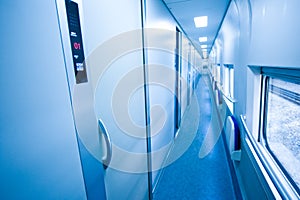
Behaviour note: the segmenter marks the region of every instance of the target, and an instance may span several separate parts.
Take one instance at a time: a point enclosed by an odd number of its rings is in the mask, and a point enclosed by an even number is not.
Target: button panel
[[[84,52],[83,47],[82,36],[80,22],[78,6],[78,4],[72,1],[68,0],[66,0],[66,9],[68,22],[70,41],[71,43],[72,55],[74,70],[77,84],[87,82],[87,76],[86,69]]]

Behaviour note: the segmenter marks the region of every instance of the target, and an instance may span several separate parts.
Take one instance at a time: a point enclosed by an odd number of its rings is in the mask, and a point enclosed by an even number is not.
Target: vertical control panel
[[[66,9],[68,22],[69,34],[71,45],[73,61],[74,70],[77,84],[87,82],[87,76],[86,69],[84,52],[83,47],[82,36],[80,22],[78,4],[70,0],[66,0]]]

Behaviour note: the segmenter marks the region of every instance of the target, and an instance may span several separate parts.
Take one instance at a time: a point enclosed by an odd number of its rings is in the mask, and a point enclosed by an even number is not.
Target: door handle
[[[105,170],[109,165],[111,161],[112,155],[112,145],[111,140],[106,128],[105,127],[102,121],[102,120],[99,119],[98,121],[98,125],[99,135],[101,139],[103,135],[103,137],[105,142],[106,148],[106,156],[105,154],[102,158],[102,163]]]

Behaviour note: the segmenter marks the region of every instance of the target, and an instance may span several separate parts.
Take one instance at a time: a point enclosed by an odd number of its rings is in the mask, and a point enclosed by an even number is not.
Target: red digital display
[[[76,50],[77,50],[81,49],[81,44],[76,42],[75,41],[73,45]]]

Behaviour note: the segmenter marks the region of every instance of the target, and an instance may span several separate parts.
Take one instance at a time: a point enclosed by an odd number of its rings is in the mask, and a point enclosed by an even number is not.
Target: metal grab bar
[[[112,155],[112,144],[108,132],[107,134],[107,130],[104,125],[102,121],[102,120],[99,119],[98,122],[98,129],[100,137],[103,135],[105,141],[106,147],[106,155],[102,157],[102,162],[104,169],[107,169],[111,161]]]
[[[220,82],[216,80],[213,79],[215,79],[211,72],[212,71],[209,71],[211,78],[212,76],[213,82],[212,84],[216,84],[217,89],[221,92],[222,95],[232,103],[237,103],[237,100],[236,99],[231,97],[232,96],[229,96],[223,92],[222,86]]]
[[[224,93],[222,86],[220,83],[216,81],[217,87],[217,88],[226,99],[227,99],[232,103],[237,103],[237,100],[233,98],[232,97],[227,95],[227,94]]]
[[[237,100],[229,96],[223,92],[224,91],[219,89],[223,96],[227,99],[232,103],[237,103]]]
[[[292,188],[291,187],[286,178],[282,174],[280,169],[275,165],[273,160],[270,156],[256,140],[250,132],[245,121],[244,115],[240,115],[240,119],[242,124],[243,129],[247,138],[250,143],[251,147],[248,145],[252,152],[257,154],[253,156],[256,161],[259,168],[264,175],[264,177],[270,188],[276,200],[277,199],[299,199],[299,196],[296,191]]]

